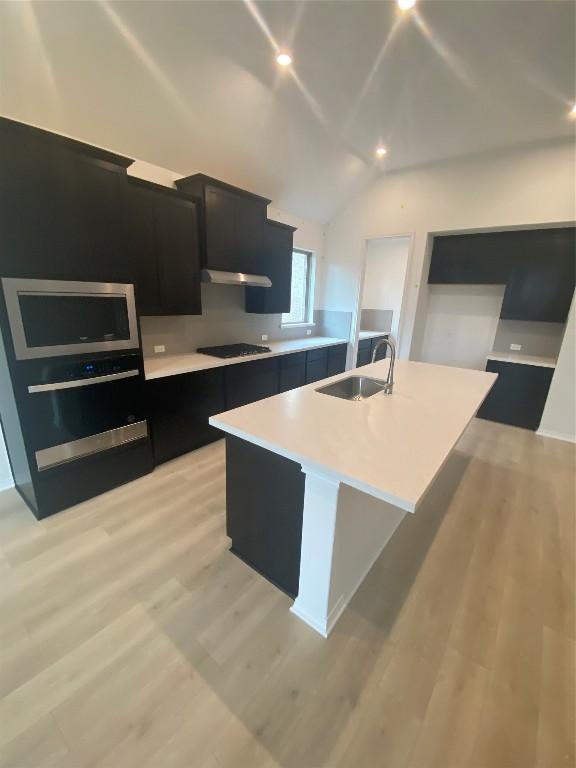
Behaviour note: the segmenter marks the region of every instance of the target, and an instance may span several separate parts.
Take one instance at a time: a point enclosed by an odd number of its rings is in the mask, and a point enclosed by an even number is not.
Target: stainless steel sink
[[[316,389],[317,392],[352,401],[361,401],[381,392],[386,392],[386,382],[381,380],[371,378],[362,376],[351,376]]]

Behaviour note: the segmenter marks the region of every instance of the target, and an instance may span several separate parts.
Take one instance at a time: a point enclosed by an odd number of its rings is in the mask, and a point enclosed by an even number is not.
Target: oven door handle
[[[138,376],[140,372],[137,368],[125,371],[83,379],[48,383],[44,384],[28,385],[28,391],[30,394],[35,393],[50,392],[60,390],[70,389],[104,383],[128,378]]]

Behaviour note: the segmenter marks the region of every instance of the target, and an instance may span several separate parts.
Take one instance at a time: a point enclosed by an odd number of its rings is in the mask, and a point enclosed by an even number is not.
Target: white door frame
[[[352,334],[351,338],[353,358],[351,368],[355,367],[359,337],[363,291],[366,273],[368,248],[371,241],[393,238],[405,238],[409,240],[407,260],[402,291],[402,296],[398,328],[397,347],[400,351],[400,344],[404,328],[406,305],[406,297],[408,282],[408,277],[411,271],[414,253],[415,239],[415,232],[402,232],[400,233],[389,233],[364,237],[361,242],[361,267],[355,304],[355,308],[352,320]]]

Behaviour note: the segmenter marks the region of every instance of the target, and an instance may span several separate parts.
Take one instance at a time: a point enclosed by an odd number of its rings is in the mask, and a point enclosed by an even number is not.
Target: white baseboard
[[[538,429],[536,434],[540,436],[559,440],[567,442],[576,443],[576,436],[565,433],[562,433],[550,430]]]

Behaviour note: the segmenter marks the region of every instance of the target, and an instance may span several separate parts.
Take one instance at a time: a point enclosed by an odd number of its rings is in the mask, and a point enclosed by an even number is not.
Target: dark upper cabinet
[[[199,197],[202,203],[201,242],[201,256],[202,266],[210,269],[235,272],[255,273],[263,258],[265,233],[269,200],[202,174],[196,174],[176,181],[176,186],[180,191]]]
[[[498,373],[498,378],[477,413],[478,417],[528,429],[536,430],[539,426],[554,371],[554,368],[488,360],[485,370]]]
[[[278,394],[279,390],[279,361],[277,357],[273,357],[225,366],[226,409],[232,409]]]
[[[169,376],[147,381],[145,390],[148,411],[150,420],[155,464],[164,462],[216,440],[222,436],[221,432],[208,424],[209,417],[225,410],[224,371],[219,368],[194,373]]]
[[[126,228],[127,246],[136,292],[138,312],[142,315],[201,314],[198,203],[168,188],[135,178],[130,178],[128,186]]]
[[[5,119],[0,119],[0,164],[2,179],[0,186],[0,275],[5,276],[87,281],[130,282],[130,272],[125,253],[123,218],[126,184],[126,168],[132,160],[44,131]]]
[[[430,284],[506,284],[508,277],[511,258],[522,248],[520,234],[516,231],[443,236],[435,236],[428,279]]]
[[[564,228],[529,231],[523,232],[524,239],[522,252],[513,262],[506,288],[500,316],[504,319],[541,321],[562,323],[566,321],[574,291],[576,257],[574,228]]]
[[[292,266],[293,234],[296,228],[281,223],[268,220],[265,227],[264,248],[260,263],[255,266],[255,273],[267,275],[271,280],[272,284],[271,288],[263,288],[247,287],[245,293],[245,308],[247,313],[276,314],[290,311]]]

